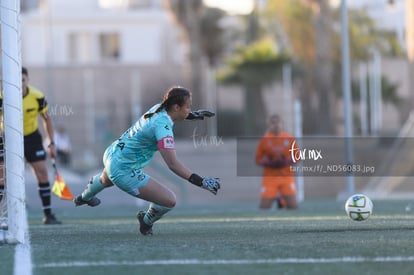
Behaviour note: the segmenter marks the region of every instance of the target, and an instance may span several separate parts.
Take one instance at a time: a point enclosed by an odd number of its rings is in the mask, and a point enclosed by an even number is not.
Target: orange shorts
[[[276,179],[274,178],[267,177],[262,180],[261,198],[268,199],[272,199],[276,198],[278,194],[282,195],[283,196],[292,196],[297,194],[297,192],[294,178],[286,177],[278,178]]]

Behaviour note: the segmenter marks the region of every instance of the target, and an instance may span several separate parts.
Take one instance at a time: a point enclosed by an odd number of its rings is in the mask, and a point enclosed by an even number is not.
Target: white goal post
[[[25,196],[24,175],[23,136],[22,92],[21,88],[22,84],[21,75],[21,61],[20,0],[0,0],[1,38],[2,80],[2,110],[4,122],[3,128],[4,136],[4,160],[5,194],[2,213],[4,213],[5,217],[1,217],[3,225],[1,229],[0,242],[13,243],[24,243],[28,242],[28,231],[26,210],[25,206],[26,202]]]

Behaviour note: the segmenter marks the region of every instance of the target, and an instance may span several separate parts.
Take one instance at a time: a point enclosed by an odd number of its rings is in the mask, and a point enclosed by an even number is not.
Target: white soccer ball
[[[348,198],[345,204],[345,210],[347,214],[352,220],[357,221],[362,221],[366,220],[371,216],[373,209],[373,204],[371,200],[366,195],[362,194],[354,194]]]

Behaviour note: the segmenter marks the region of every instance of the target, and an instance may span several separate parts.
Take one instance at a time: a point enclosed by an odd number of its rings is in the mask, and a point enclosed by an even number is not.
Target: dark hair
[[[26,67],[22,67],[22,74],[23,74],[27,76],[28,76],[28,71]]]
[[[280,121],[281,119],[280,115],[278,114],[273,114],[268,118],[271,119],[276,119]]]
[[[191,93],[186,89],[182,87],[178,86],[174,86],[176,87],[172,87],[164,94],[163,99],[160,106],[156,109],[154,113],[148,113],[144,115],[145,120],[146,119],[152,117],[154,114],[159,112],[164,109],[169,110],[172,106],[176,104],[179,106],[183,106],[188,97],[190,97]]]

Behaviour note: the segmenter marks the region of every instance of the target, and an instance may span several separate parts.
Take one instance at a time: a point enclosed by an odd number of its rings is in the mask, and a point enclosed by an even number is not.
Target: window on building
[[[69,60],[73,63],[92,63],[104,61],[118,61],[120,57],[120,37],[119,33],[114,32],[110,32],[97,34],[82,32],[78,32],[69,34],[68,43],[69,43],[68,48]]]
[[[113,61],[119,60],[120,54],[120,37],[118,33],[101,33],[99,36],[100,56],[101,60],[106,61],[104,60]]]
[[[78,63],[86,63],[91,62],[93,57],[91,54],[92,37],[90,33],[70,33],[69,36],[69,45],[68,49],[69,53],[69,58],[71,62]]]

